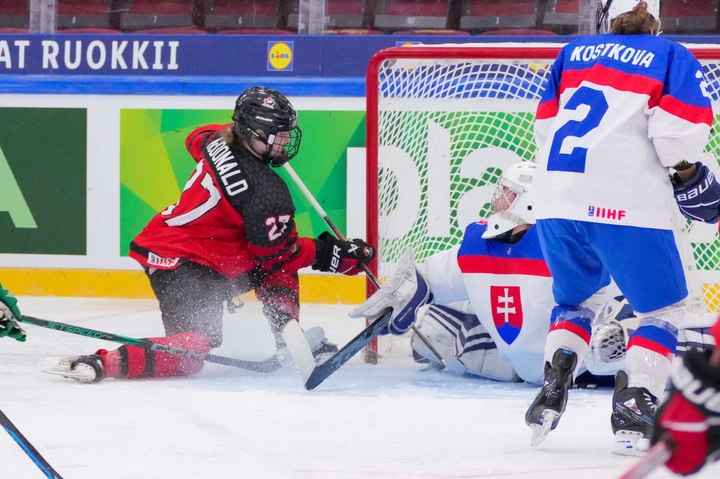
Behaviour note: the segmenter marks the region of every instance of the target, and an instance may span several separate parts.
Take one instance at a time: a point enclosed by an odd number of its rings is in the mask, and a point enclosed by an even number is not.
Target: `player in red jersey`
[[[130,255],[143,266],[160,305],[166,337],[151,339],[158,343],[205,353],[222,343],[223,302],[253,289],[263,305],[263,311],[277,339],[278,347],[283,346],[280,334],[286,324],[299,319],[298,270],[310,266],[316,270],[354,275],[360,271],[361,264],[374,258],[375,250],[361,240],[340,241],[326,232],[315,239],[298,236],[294,220],[295,208],[288,187],[274,170],[298,154],[301,138],[295,109],[283,95],[269,88],[255,87],[246,90],[237,100],[231,125],[204,125],[187,136],[186,148],[198,164],[184,188],[179,201],[156,215],[131,244]],[[113,351],[99,350],[93,355],[63,360],[53,372],[85,382],[94,382],[106,377],[121,378],[167,377],[195,374],[202,368],[202,362],[128,345]]]
[[[670,375],[671,387],[669,397],[657,412],[652,442],[666,441],[672,450],[672,455],[666,466],[675,473],[687,476],[698,471],[706,464],[720,459],[720,351],[717,347],[717,342],[720,338],[720,321],[714,326],[714,335],[716,339],[716,349],[712,352],[688,351],[682,360],[676,360]]]

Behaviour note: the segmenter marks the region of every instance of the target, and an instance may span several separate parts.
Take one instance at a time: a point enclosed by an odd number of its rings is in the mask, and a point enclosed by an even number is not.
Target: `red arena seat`
[[[500,36],[498,35],[521,36],[530,36],[553,35],[557,35],[557,33],[548,30],[528,29],[503,29],[499,30],[493,30],[482,32],[481,35],[493,35]]]
[[[201,0],[205,11],[204,22],[205,29],[211,31],[248,29],[261,30],[272,30],[277,28],[281,29],[287,25],[287,6],[285,0]]]
[[[579,0],[558,0],[556,6],[554,10],[556,13],[563,14],[579,14]]]
[[[200,13],[194,0],[117,0],[120,13],[120,29],[124,31],[130,31],[154,29],[190,29],[198,27],[201,22]]]
[[[119,26],[119,16],[115,5],[115,0],[57,0],[57,30],[72,28],[96,28],[117,29]]]
[[[666,0],[662,2],[661,19],[661,30],[667,33],[678,34],[700,34],[715,33],[717,26],[717,13],[715,7],[714,0]]]
[[[713,0],[665,0],[662,5],[661,18],[670,17],[696,17],[711,16],[715,15],[715,9]]]
[[[363,29],[363,17],[365,2],[364,0],[327,0],[325,7],[325,15],[328,20],[327,28],[352,28]]]
[[[203,30],[192,28],[158,28],[156,29],[148,29],[136,30],[132,33],[141,34],[207,34],[208,32]]]
[[[0,28],[20,28],[20,29],[29,27],[29,19],[28,0],[2,0],[0,3]]]
[[[28,33],[28,29],[20,28],[0,28],[0,34],[11,34],[24,33]]]
[[[437,30],[408,30],[396,31],[391,34],[396,35],[441,35],[462,36],[466,36],[471,34],[465,31],[444,29],[439,29]]]
[[[542,24],[542,28],[551,28],[558,32],[565,34],[570,34],[577,33],[578,29],[579,15],[579,0],[557,0],[557,2],[549,2],[547,6],[547,10],[544,14]]]
[[[70,29],[66,29],[58,30],[57,33],[62,34],[121,34],[122,32],[118,30],[101,28],[72,28]]]
[[[449,0],[378,0],[374,26],[378,29],[390,32],[400,30],[415,30],[448,29]]]
[[[224,34],[247,35],[294,35],[297,33],[287,30],[283,30],[275,29],[277,30],[259,29],[235,29],[233,30],[227,30],[219,31],[218,34]]]
[[[329,29],[325,31],[325,35],[384,35],[381,31],[373,29]]]
[[[326,32],[330,30],[354,30],[358,32],[365,30],[374,30],[373,26],[375,13],[374,5],[384,0],[326,0],[326,8],[325,15],[327,19]],[[299,0],[288,0],[289,13],[288,18],[288,28],[298,29],[299,10]]]
[[[536,27],[537,14],[534,0],[518,0],[514,1],[500,0],[463,0],[460,29],[475,32],[493,29],[532,29]]]

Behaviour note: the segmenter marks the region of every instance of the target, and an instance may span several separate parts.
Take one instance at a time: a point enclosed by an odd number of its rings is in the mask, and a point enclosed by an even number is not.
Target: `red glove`
[[[672,457],[665,465],[673,472],[683,475],[690,475],[701,469],[707,463],[720,459],[720,369],[710,364],[710,352],[688,351],[683,358],[676,358],[671,375],[672,385],[669,398],[658,410],[652,440],[653,444],[662,441],[667,441],[672,449]]]

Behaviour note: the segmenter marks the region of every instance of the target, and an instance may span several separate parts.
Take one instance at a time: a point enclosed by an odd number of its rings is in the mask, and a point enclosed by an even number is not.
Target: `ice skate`
[[[104,378],[104,369],[101,357],[98,355],[83,356],[61,359],[56,367],[42,371],[49,374],[59,375],[83,383],[89,383],[98,382]]]
[[[334,355],[339,350],[337,345],[328,341],[327,338],[323,338],[318,344],[312,347],[312,352],[314,357],[317,364],[321,364]]]
[[[650,446],[650,441],[658,400],[645,388],[628,388],[628,375],[623,371],[619,371],[616,378],[615,392],[613,398],[613,410],[611,418],[612,429],[616,437],[616,441],[613,452],[622,455],[640,455],[648,450]]]
[[[303,331],[316,363],[321,364],[330,357],[331,357],[339,350],[336,344],[329,342],[322,327],[313,327]],[[277,335],[275,337],[278,358],[283,365],[290,366],[293,364],[290,353],[287,349],[285,342],[281,336]]]
[[[543,386],[527,412],[525,417],[526,423],[532,430],[531,447],[535,447],[545,439],[551,430],[555,429],[565,409],[568,398],[568,391],[572,385],[574,371],[578,361],[577,354],[563,349],[559,349],[553,354],[552,364],[548,362],[545,363]]]

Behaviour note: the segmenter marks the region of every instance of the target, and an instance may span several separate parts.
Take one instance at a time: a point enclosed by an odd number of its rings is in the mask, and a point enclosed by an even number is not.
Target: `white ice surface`
[[[332,479],[364,478],[461,479],[484,478],[615,479],[635,461],[611,455],[610,391],[573,391],[560,425],[538,449],[529,448],[530,432],[522,418],[535,389],[526,385],[462,379],[435,372],[424,372],[407,361],[377,366],[367,365],[355,358],[314,391],[306,392],[292,370],[261,374],[210,364],[196,377],[167,380],[122,381],[108,380],[88,386],[40,372],[62,357],[90,353],[101,347],[114,348],[114,344],[26,325],[29,340],[23,344],[7,339],[0,340],[0,407],[65,479],[117,479],[293,478]],[[20,306],[25,314],[136,337],[163,334],[156,301],[21,297]],[[256,304],[249,303],[242,311],[225,319],[225,344],[215,353],[250,359],[262,359],[272,353],[273,341]],[[330,339],[343,344],[361,329],[364,323],[346,318],[346,306],[303,305],[303,327],[322,325]],[[0,479],[32,479],[44,476],[5,432],[0,429]],[[718,478],[720,466],[714,465],[696,478]],[[671,477],[666,471],[658,471],[652,478]]]

